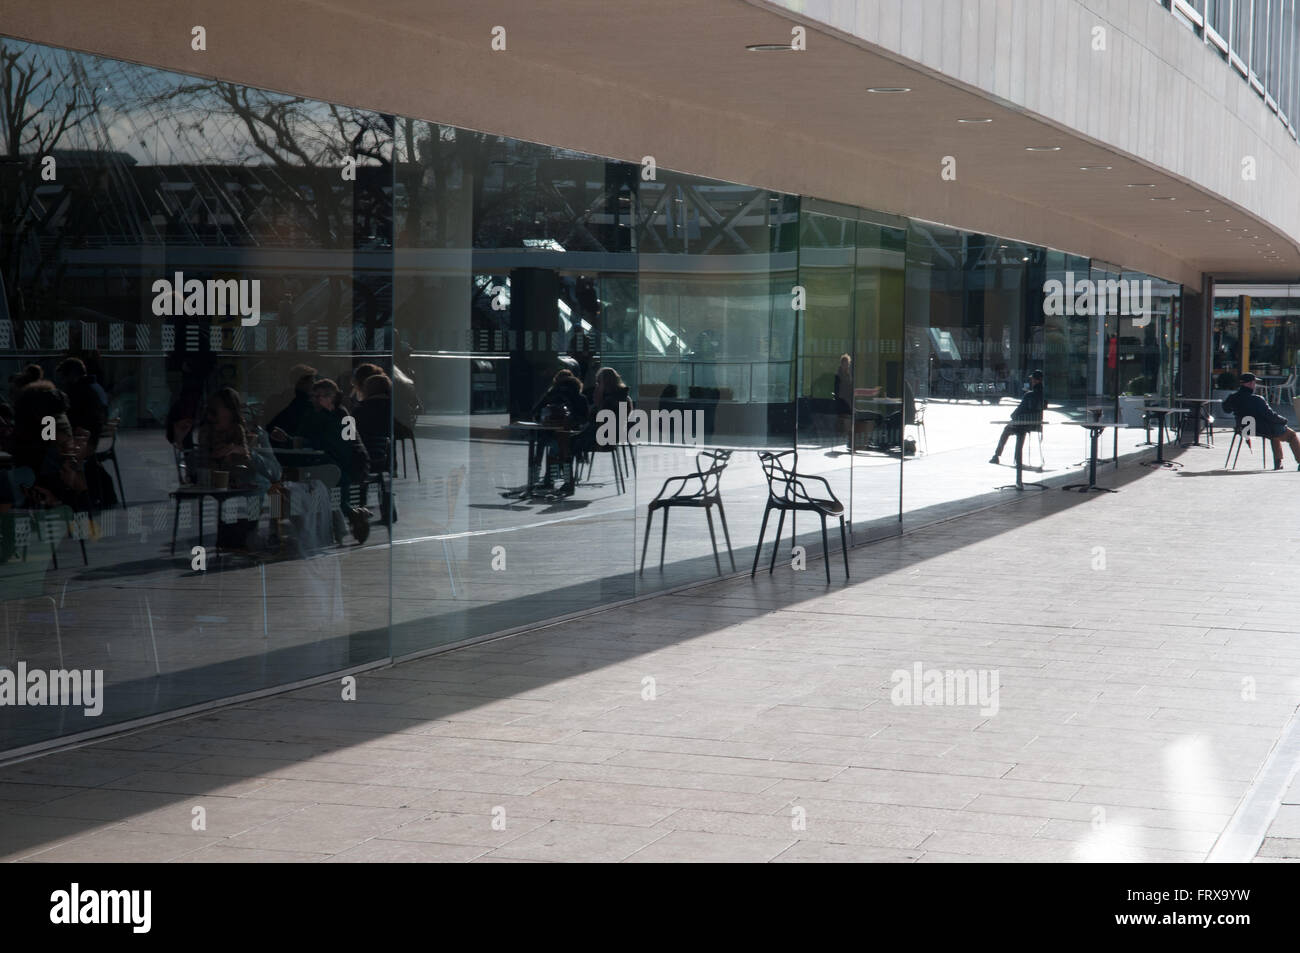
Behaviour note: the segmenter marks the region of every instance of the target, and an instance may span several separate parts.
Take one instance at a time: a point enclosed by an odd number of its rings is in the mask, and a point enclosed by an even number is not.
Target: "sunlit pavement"
[[[1282,736],[1300,700],[1300,632],[1291,593],[1300,535],[1300,472],[1221,471],[1222,448],[1181,452],[1182,473],[1126,465],[1102,478],[1120,494],[1008,493],[1006,504],[852,551],[849,585],[836,558],[829,588],[816,558],[800,573],[783,556],[774,575],[722,580],[532,632],[358,676],[354,702],[331,682],[0,769],[0,852],[10,860],[316,860],[1191,861],[1244,859],[1214,848],[1232,819],[1273,817],[1270,828],[1236,838],[1272,860],[1300,854],[1300,790],[1274,794],[1260,779],[1294,773],[1269,753],[1295,751]],[[969,672],[969,696],[940,690],[945,672]]]

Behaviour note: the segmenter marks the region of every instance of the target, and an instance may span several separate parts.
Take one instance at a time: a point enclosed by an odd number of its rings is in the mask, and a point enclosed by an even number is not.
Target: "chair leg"
[[[120,502],[123,509],[127,508],[124,491],[124,485],[123,485],[117,458],[114,451],[112,459],[117,481]]]
[[[622,469],[617,450],[610,453],[615,475],[615,480],[618,494],[621,494],[625,492]]]
[[[63,648],[61,640],[61,630],[59,618],[57,602],[52,596],[45,596],[42,598],[48,598],[51,603],[55,623],[56,633],[56,642],[59,658],[59,669],[64,668],[64,659]]]
[[[760,555],[766,527],[770,512],[770,505],[765,508],[760,530],[760,536],[756,547],[753,564],[751,571],[751,578],[755,575]]]
[[[408,475],[406,449],[406,442],[404,438],[398,441],[401,448],[401,453],[403,476],[404,480]]]
[[[648,541],[655,510],[652,508],[648,511],[643,543],[643,550],[641,556],[641,563],[639,571],[643,573],[644,569],[644,564],[648,547]]]
[[[736,569],[732,547],[730,542],[728,526],[725,517],[725,512],[720,497],[717,501],[721,523],[724,531],[724,538],[727,544],[732,570],[734,573]]]
[[[662,571],[666,546],[666,537],[670,512],[670,508],[665,507],[663,511],[663,518],[661,540],[660,570]]]
[[[784,518],[786,510],[781,508],[774,546],[769,568],[769,575],[773,573],[776,559],[781,543],[783,530]]]
[[[179,516],[179,510],[182,502],[178,496],[175,502],[175,506],[173,524],[173,533],[171,543],[171,555],[175,556],[176,542],[178,532]]]
[[[456,586],[453,567],[450,555],[448,542],[444,538],[443,543],[444,555],[448,569],[451,588],[453,598],[457,598]],[[417,466],[417,479],[418,477],[418,464]]]
[[[418,483],[421,479],[420,463],[418,453],[418,443],[413,431],[412,433],[411,442],[412,453],[417,472],[417,481]]]
[[[827,584],[830,585],[829,554],[828,540],[825,514],[820,514],[821,518],[821,527],[823,542],[823,560]]]
[[[716,544],[716,536],[712,519],[710,507],[705,506],[706,518],[708,523],[716,566],[718,575],[722,575],[722,570]]]
[[[1225,459],[1224,468],[1227,469],[1231,460],[1234,447],[1237,440],[1237,436],[1235,433],[1232,439],[1231,439]]]
[[[841,515],[839,519],[840,525],[840,531],[842,543],[842,552],[846,576],[846,580],[850,579],[849,572],[849,567],[847,555],[847,541],[844,517]]]
[[[79,540],[80,549],[83,557],[83,566],[88,566],[88,560],[84,538]]]

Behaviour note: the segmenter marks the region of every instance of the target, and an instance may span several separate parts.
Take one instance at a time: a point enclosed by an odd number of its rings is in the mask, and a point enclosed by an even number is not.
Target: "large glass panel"
[[[794,449],[798,388],[795,340],[806,312],[794,310],[800,208],[796,198],[765,190],[702,179],[659,169],[655,180],[638,182],[637,228],[639,300],[634,403],[654,426],[637,448],[637,525],[638,577],[643,591],[705,578],[731,566],[730,547],[738,568],[753,560],[769,493],[758,453]],[[723,506],[692,507],[687,497],[697,491],[718,496]],[[778,530],[775,512],[768,523],[763,558],[770,558]],[[782,546],[779,559],[788,566],[788,549]]]
[[[7,622],[6,665],[103,673],[103,714],[87,717],[79,707],[8,707],[0,729],[1,749],[270,687],[384,658],[388,655],[389,553],[385,537],[388,419],[360,414],[346,401],[355,364],[370,363],[391,371],[391,119],[368,112],[0,38],[5,74],[0,135],[0,364],[10,381],[0,472],[0,593]]]
[[[1268,14],[1268,0],[1252,0],[1252,24],[1250,70],[1262,84],[1265,80],[1268,66],[1269,33]]]
[[[632,508],[635,488],[608,452],[595,452],[593,398],[601,367],[612,367],[635,389],[637,280],[633,230],[636,166],[433,123],[404,119],[398,121],[396,295],[399,364],[412,382],[415,399],[395,408],[397,435],[413,452],[394,536],[394,653],[396,657],[632,596]],[[613,401],[616,386],[600,391]]]
[[[1233,20],[1233,30],[1231,40],[1231,47],[1236,54],[1249,68],[1251,61],[1251,37],[1252,15],[1254,7],[1254,0],[1233,0],[1232,16]]]

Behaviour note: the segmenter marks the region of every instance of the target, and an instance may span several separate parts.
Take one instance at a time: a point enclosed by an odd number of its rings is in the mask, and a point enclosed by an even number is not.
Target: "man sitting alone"
[[[1043,384],[1045,378],[1042,370],[1034,370],[1030,376],[1031,387],[1011,415],[1011,422],[1004,427],[994,454],[990,459],[990,464],[999,464],[1001,454],[1010,436],[1016,435],[1016,459],[1020,461],[1026,434],[1031,431],[1040,432],[1045,406]]]
[[[1257,379],[1253,374],[1245,373],[1239,379],[1239,390],[1222,401],[1224,409],[1235,416],[1239,428],[1245,430],[1247,421],[1253,419],[1253,432],[1271,442],[1273,448],[1274,470],[1281,469],[1282,441],[1288,442],[1300,470],[1300,435],[1288,426],[1286,417],[1278,413],[1270,407],[1266,400],[1255,393]]]

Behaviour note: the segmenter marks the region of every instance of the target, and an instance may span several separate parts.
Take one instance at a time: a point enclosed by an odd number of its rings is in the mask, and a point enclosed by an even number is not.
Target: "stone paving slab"
[[[1121,494],[1089,497],[1051,490],[853,551],[853,581],[825,586],[820,566],[723,580],[509,638],[358,676],[357,702],[343,702],[332,682],[0,768],[0,857],[10,861],[347,862],[705,861],[810,862],[1205,861],[1300,703],[1300,630],[1289,594],[1291,569],[1299,560],[1300,473],[1287,471],[1229,480],[1217,451],[1192,449],[1180,455],[1189,474],[1121,468]],[[1300,785],[1292,782],[1258,851],[1260,863],[1300,858]],[[1232,563],[1242,533],[1258,535],[1260,591],[1245,589]]]

